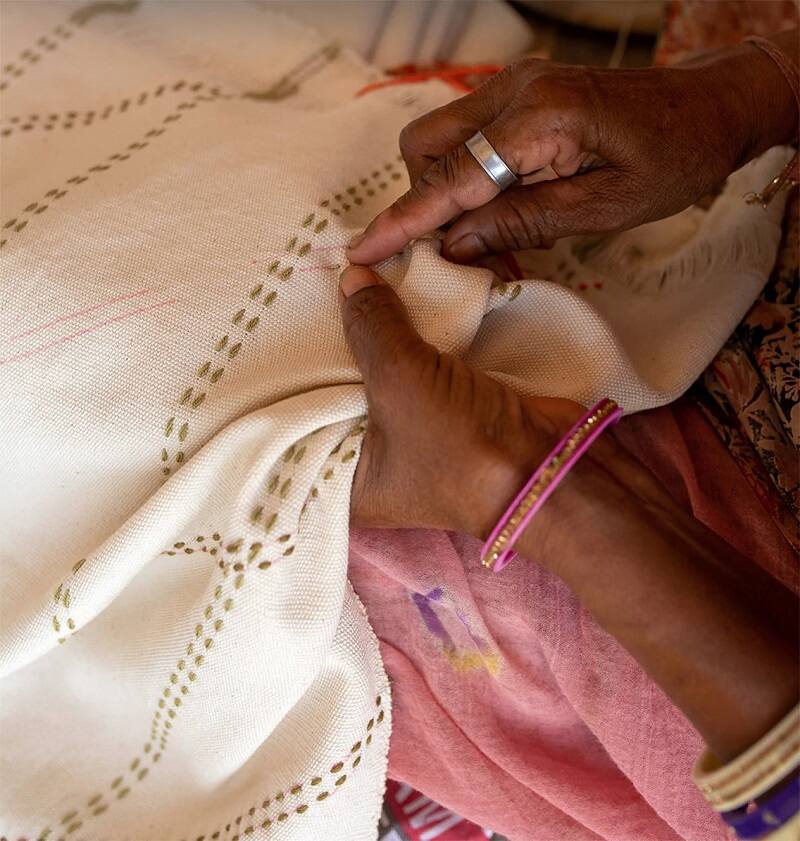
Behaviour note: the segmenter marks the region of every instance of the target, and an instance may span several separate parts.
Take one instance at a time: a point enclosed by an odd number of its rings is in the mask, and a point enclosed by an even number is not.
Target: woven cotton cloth
[[[0,312],[1,629],[0,634],[0,832],[10,838],[146,840],[275,838],[344,841],[374,838],[384,785],[391,709],[387,680],[368,620],[347,579],[349,490],[364,427],[365,399],[338,317],[337,280],[347,239],[407,186],[396,138],[404,123],[453,96],[441,83],[353,95],[377,75],[345,51],[287,18],[244,4],[123,2],[2,4],[2,305]],[[776,249],[780,208],[748,209],[739,197],[771,176],[783,154],[776,150],[733,177],[710,228],[703,216],[676,246],[667,220],[654,261],[664,267],[696,242],[720,252],[739,242],[735,270],[716,273],[708,260],[687,281],[650,289],[608,271],[603,290],[570,289],[568,277],[498,285],[491,271],[448,265],[433,238],[420,241],[382,266],[424,337],[443,350],[464,355],[525,391],[567,395],[586,402],[607,393],[634,411],[670,400],[702,370],[762,284]]]

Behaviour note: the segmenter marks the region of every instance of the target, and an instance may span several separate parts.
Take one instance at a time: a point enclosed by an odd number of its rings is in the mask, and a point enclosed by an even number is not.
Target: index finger
[[[347,256],[351,263],[368,264],[377,262],[404,248],[410,241],[441,226],[465,211],[481,206],[499,194],[500,190],[462,144],[441,157],[426,170],[409,190],[375,218],[362,235],[353,239],[348,248]]]
[[[481,207],[499,194],[501,190],[462,143],[441,157],[425,170],[409,190],[373,220],[362,235],[354,238],[349,245],[347,256],[351,263],[366,264],[380,261],[402,249],[413,239],[435,230],[466,211]],[[580,111],[537,103],[531,106],[523,102],[514,102],[490,124],[481,130],[495,151],[514,173],[523,176],[560,161],[566,164],[577,157],[582,147]]]

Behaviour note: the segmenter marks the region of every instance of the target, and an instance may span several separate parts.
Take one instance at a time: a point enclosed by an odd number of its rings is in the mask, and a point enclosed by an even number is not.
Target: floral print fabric
[[[800,438],[800,368],[797,337],[800,324],[798,257],[800,250],[800,200],[795,187],[786,208],[782,242],[772,274],[756,302],[692,390],[691,395],[703,409],[788,542],[800,552],[798,520],[800,513],[800,483],[797,448]],[[669,5],[663,36],[656,54],[657,63],[673,63],[703,50],[735,44],[749,35],[765,35],[798,25],[798,4],[792,0],[687,0]]]

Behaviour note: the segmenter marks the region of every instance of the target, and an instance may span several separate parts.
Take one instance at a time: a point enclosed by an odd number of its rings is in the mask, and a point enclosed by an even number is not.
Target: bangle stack
[[[604,398],[587,411],[554,448],[525,485],[496,525],[483,547],[481,554],[481,560],[484,566],[498,572],[516,556],[513,547],[531,520],[573,466],[585,453],[604,430],[617,422],[622,415],[622,410],[612,399]]]
[[[780,838],[780,830],[796,830],[800,817],[800,780],[796,774],[800,763],[800,706],[797,706],[768,733],[747,751],[725,766],[719,767],[713,755],[707,752],[700,758],[693,772],[694,781],[708,802],[741,839]]]

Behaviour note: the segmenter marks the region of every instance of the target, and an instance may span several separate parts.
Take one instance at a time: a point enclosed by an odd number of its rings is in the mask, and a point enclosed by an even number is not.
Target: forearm
[[[727,760],[742,752],[779,720],[798,699],[797,656],[797,603],[793,595],[674,504],[650,474],[608,440],[580,464],[534,520],[518,546],[520,554],[535,558],[563,579],[600,624],[624,646],[682,710],[720,759]]]

